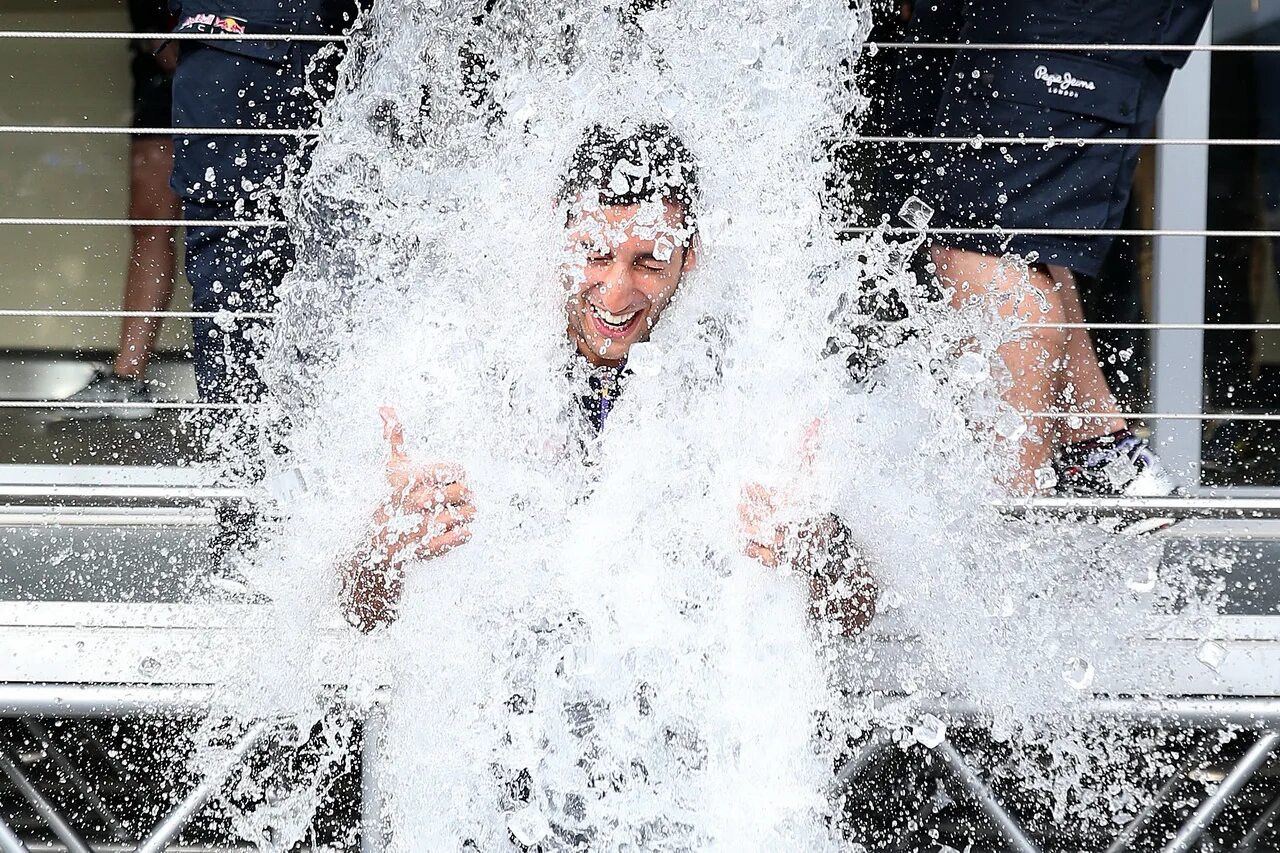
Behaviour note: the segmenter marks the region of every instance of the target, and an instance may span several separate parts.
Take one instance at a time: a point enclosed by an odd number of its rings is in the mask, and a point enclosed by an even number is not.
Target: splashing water
[[[945,737],[945,722],[918,709],[940,695],[967,697],[995,710],[1000,730],[1037,742],[1031,714],[1068,708],[1088,686],[1074,669],[1113,677],[1139,665],[1122,640],[1143,632],[1153,609],[1187,593],[1185,580],[1155,566],[1159,548],[1043,520],[1011,521],[991,507],[1023,426],[1000,396],[1009,379],[994,350],[1014,332],[978,308],[956,313],[930,302],[905,267],[918,242],[838,241],[822,214],[823,140],[861,100],[848,78],[870,24],[866,8],[835,0],[680,1],[645,10],[593,2],[477,4],[410,0],[378,3],[357,31],[310,170],[294,190],[299,265],[286,283],[263,372],[271,395],[259,425],[276,512],[242,571],[273,604],[259,641],[243,651],[225,704],[242,714],[288,713],[304,733],[319,716],[325,685],[347,683],[356,699],[389,684],[381,766],[394,850],[505,849],[512,841],[555,849],[838,850],[840,807],[825,796],[845,733],[889,725],[930,746]],[[582,374],[564,328],[565,213],[553,203],[567,160],[587,127],[665,122],[693,151],[700,169],[699,259],[649,340],[632,350],[628,385],[598,440],[584,437],[573,405]],[[398,622],[367,637],[340,623],[338,566],[358,549],[387,490],[379,406],[396,406],[415,460],[461,464],[478,503],[472,542],[440,558],[410,565]],[[847,644],[809,622],[804,584],[743,557],[735,505],[749,481],[788,491],[798,518],[836,513],[852,531],[882,590],[876,636]],[[240,832],[266,849],[287,849],[302,830],[266,801],[243,810]],[[874,294],[895,294],[910,310],[892,329],[875,326],[857,307]],[[852,352],[879,354],[873,370],[850,373]]]

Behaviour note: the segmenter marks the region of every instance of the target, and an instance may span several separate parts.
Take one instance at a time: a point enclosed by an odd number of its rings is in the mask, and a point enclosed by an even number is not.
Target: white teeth
[[[607,324],[613,326],[622,327],[628,324],[634,318],[638,311],[633,311],[627,314],[617,315],[603,309],[591,303],[591,308],[596,315]]]

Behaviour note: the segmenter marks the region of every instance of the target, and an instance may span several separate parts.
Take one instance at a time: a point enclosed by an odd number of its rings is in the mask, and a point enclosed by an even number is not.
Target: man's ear
[[[690,239],[689,243],[684,252],[681,267],[682,274],[690,272],[696,267],[698,260],[698,254],[701,247],[699,234],[695,232]]]

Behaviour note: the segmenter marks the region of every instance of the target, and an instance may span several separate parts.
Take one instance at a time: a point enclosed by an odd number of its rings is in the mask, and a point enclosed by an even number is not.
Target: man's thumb
[[[384,438],[389,444],[392,457],[396,458],[404,456],[403,446],[404,442],[403,428],[395,408],[390,406],[379,407],[379,414],[382,418]]]

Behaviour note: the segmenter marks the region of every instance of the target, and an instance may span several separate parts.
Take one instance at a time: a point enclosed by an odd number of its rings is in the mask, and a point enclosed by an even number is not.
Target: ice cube
[[[672,256],[675,244],[673,239],[667,235],[661,235],[655,240],[653,252],[653,256],[656,260],[664,262],[668,261]]]
[[[1092,684],[1095,674],[1095,669],[1091,662],[1084,658],[1079,656],[1068,659],[1062,671],[1062,676],[1065,682],[1072,688],[1076,690],[1084,690]]]
[[[1147,593],[1154,589],[1157,579],[1157,574],[1155,569],[1149,566],[1145,569],[1126,581],[1126,586],[1132,591],[1140,593]]]
[[[510,832],[521,845],[532,846],[550,835],[551,827],[546,817],[537,806],[529,805],[510,814],[507,825]]]
[[[1034,473],[1036,489],[1040,491],[1047,491],[1054,488],[1058,482],[1058,477],[1054,468],[1050,464],[1037,469]]]
[[[685,105],[683,97],[676,91],[668,89],[661,94],[658,99],[659,107],[666,119],[670,120],[683,111]]]
[[[620,168],[615,168],[611,176],[609,184],[609,191],[615,195],[622,196],[626,195],[630,190],[630,184],[626,176]]]
[[[1196,658],[1203,664],[1214,672],[1218,672],[1227,654],[1226,646],[1216,640],[1203,640],[1199,645]]]
[[[903,204],[899,211],[899,217],[913,228],[926,229],[934,213],[933,208],[917,196],[911,195]]]
[[[307,486],[305,479],[300,469],[296,466],[274,474],[268,478],[267,485],[272,498],[278,503],[285,503],[293,500],[306,492]]]
[[[966,352],[957,360],[952,372],[952,377],[962,384],[967,385],[975,384],[987,378],[989,374],[989,362],[984,356],[975,352]]]
[[[1120,490],[1139,474],[1133,460],[1122,453],[1102,467],[1103,473],[1114,488]]]
[[[1024,420],[1016,411],[1009,407],[1002,407],[1002,411],[997,418],[994,427],[997,435],[1008,441],[1016,441],[1026,432],[1026,424]]]
[[[937,717],[928,713],[924,713],[912,730],[912,737],[919,744],[931,749],[942,743],[946,736],[946,725]]]
[[[148,656],[143,658],[140,662],[138,667],[141,674],[150,677],[157,675],[162,667],[160,661],[153,657]]]
[[[662,369],[663,353],[660,347],[651,342],[641,342],[633,345],[627,354],[627,367],[635,376],[658,376]]]

